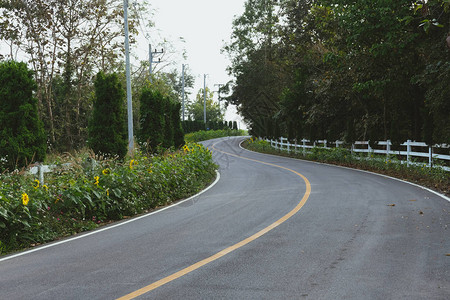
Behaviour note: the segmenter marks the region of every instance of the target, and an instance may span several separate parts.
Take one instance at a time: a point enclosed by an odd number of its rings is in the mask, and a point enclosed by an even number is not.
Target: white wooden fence
[[[384,147],[384,149],[372,149],[368,141],[357,141],[352,144],[351,149],[352,153],[367,153],[369,158],[373,154],[384,154],[388,160],[390,155],[397,155],[406,157],[405,163],[409,164],[419,164],[411,161],[411,158],[416,157],[424,158],[428,159],[428,165],[429,167],[433,166],[433,162],[437,160],[450,161],[450,155],[438,154],[433,153],[433,148],[428,146],[425,142],[415,142],[408,140],[400,145],[404,150],[392,150],[392,144],[390,140],[385,141],[380,141],[375,144]],[[294,143],[290,143],[288,139],[282,137],[278,140],[270,140],[266,139],[267,142],[270,142],[272,147],[289,152],[293,151],[297,153],[301,151],[305,154],[310,149],[315,148],[313,147],[328,149],[340,147],[345,142],[339,141],[329,142],[325,140],[310,141],[305,139],[301,140],[301,144]],[[413,146],[415,148],[427,148],[428,151],[424,152],[412,151]],[[450,171],[450,167],[440,166],[447,171]],[[450,145],[442,145],[442,148],[450,148]],[[334,147],[328,147],[328,145],[332,145]]]

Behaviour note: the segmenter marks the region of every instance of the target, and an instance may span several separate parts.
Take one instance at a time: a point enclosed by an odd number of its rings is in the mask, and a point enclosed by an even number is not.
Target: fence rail
[[[433,147],[428,146],[426,143],[408,140],[400,145],[402,147],[407,149],[401,150],[392,150],[393,143],[389,140],[385,141],[381,141],[374,143],[378,146],[384,147],[384,149],[373,149],[368,141],[356,141],[352,144],[350,149],[352,153],[367,153],[369,158],[373,154],[384,154],[388,160],[390,155],[397,155],[406,157],[406,161],[401,161],[401,163],[413,164],[419,164],[412,161],[412,157],[428,158],[428,167],[433,167],[435,160],[450,161],[450,155],[439,154],[433,153]],[[301,144],[296,144],[299,142],[292,143],[286,138],[282,137],[274,140],[265,139],[270,143],[272,147],[281,150],[285,150],[289,152],[293,151],[297,153],[301,151],[305,154],[309,149],[316,148],[329,149],[338,148],[345,143],[339,140],[332,142],[325,140],[320,140],[312,141],[305,139],[300,140]],[[413,148],[427,148],[427,152],[412,151]],[[447,171],[450,171],[450,167],[440,166],[442,168]],[[443,145],[443,148],[448,148],[448,145]],[[333,145],[333,147],[329,147],[328,145]]]

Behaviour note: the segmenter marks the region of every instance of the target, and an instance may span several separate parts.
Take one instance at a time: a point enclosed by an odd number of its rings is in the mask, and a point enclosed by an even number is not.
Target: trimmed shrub
[[[91,149],[97,154],[101,154],[109,156],[118,156],[122,158],[126,155],[128,147],[125,106],[125,92],[116,73],[107,75],[99,71],[95,81],[95,95],[92,118],[90,120],[88,129],[89,137],[88,143]]]
[[[158,146],[162,146],[164,141],[164,128],[165,124],[164,111],[164,96],[158,91],[154,91],[149,88],[143,88],[140,99],[140,128],[137,134],[138,141],[142,144],[147,145],[148,150],[152,152],[156,152]]]
[[[184,132],[182,126],[181,120],[180,118],[181,104],[177,102],[175,102],[171,105],[173,105],[172,112],[171,110],[174,133],[174,146],[177,147],[182,147],[185,143],[184,136]]]
[[[173,107],[171,99],[167,97],[164,97],[164,108],[163,113],[165,122],[164,131],[164,136],[163,147],[167,149],[173,147],[174,145],[174,126],[172,118],[172,113]]]
[[[28,69],[26,64],[12,61],[0,63],[0,171],[6,169],[12,170],[26,166],[34,161],[44,161],[46,154],[46,139],[42,122],[39,120],[37,108],[37,100],[33,96],[33,92],[37,87],[33,77],[32,71]]]
[[[187,120],[182,123],[184,133],[189,133],[198,131],[207,129],[206,128],[205,124],[203,121],[193,120]]]

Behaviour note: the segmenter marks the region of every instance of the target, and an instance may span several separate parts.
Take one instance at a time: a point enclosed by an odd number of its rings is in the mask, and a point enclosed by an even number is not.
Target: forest
[[[232,92],[227,101],[238,106],[238,110],[248,123],[254,136],[320,139],[352,141],[361,140],[377,141],[390,139],[395,145],[408,139],[426,142],[430,145],[436,143],[450,143],[450,0],[413,1],[407,0],[280,0],[247,0],[243,14],[234,19],[231,39],[222,49],[233,60],[227,71],[236,79],[227,85]]]

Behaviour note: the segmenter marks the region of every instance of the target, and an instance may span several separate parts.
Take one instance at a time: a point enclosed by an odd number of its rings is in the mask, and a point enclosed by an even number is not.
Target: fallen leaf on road
[[[419,214],[422,215],[424,214],[423,211],[419,211]]]
[[[389,204],[387,206],[395,207],[394,206],[396,205],[394,204]]]
[[[418,201],[414,199],[408,201],[414,202],[412,201]]]
[[[446,256],[450,256],[450,253],[447,253]]]

